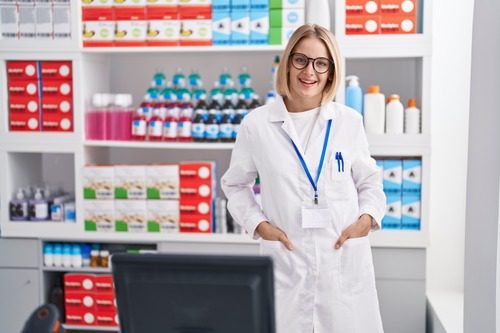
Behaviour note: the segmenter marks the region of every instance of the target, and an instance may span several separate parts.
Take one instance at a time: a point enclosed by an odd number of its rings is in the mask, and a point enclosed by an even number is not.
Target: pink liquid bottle
[[[133,111],[132,106],[132,96],[129,94],[117,94],[115,97],[115,108],[113,114],[115,118],[114,124],[115,132],[115,140],[125,141],[131,139],[130,128],[131,128]]]
[[[131,135],[133,140],[143,141],[146,139],[147,125],[147,121],[142,108],[138,108],[134,116],[133,115],[131,130]]]
[[[178,124],[178,141],[188,142],[192,141],[192,120],[193,106],[189,100],[184,100],[180,105],[180,116]]]
[[[161,115],[162,111],[160,107],[162,103],[154,103],[153,106],[153,114],[151,118],[148,122],[148,139],[151,141],[160,141],[162,140],[163,132],[163,119]]]
[[[104,115],[104,110],[105,106],[104,101],[103,94],[97,93],[92,96],[92,101],[91,105],[87,110],[85,117],[85,124],[86,140],[100,140],[104,139],[104,134],[100,128]]]
[[[179,110],[175,102],[171,102],[166,104],[167,112],[163,127],[163,141],[177,141],[178,131],[178,120]]]

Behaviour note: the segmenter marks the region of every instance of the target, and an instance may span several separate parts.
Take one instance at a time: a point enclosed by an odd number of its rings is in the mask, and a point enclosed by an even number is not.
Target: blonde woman
[[[221,181],[231,215],[256,239],[261,238],[260,248],[262,254],[272,256],[274,265],[277,333],[376,333],[383,332],[375,283],[371,250],[367,234],[372,230],[378,229],[385,210],[385,200],[378,167],[370,156],[361,117],[352,109],[332,101],[342,77],[342,71],[338,46],[331,32],[318,25],[304,25],[296,30],[284,51],[277,75],[277,91],[279,96],[276,101],[252,111],[243,121],[232,153],[230,166]],[[261,181],[262,208],[255,200],[252,189],[257,174]]]

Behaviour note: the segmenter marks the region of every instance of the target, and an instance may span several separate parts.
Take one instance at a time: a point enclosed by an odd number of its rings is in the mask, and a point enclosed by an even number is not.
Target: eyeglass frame
[[[314,71],[319,74],[324,74],[328,72],[331,68],[335,66],[335,65],[334,61],[328,58],[324,57],[311,58],[306,56],[305,54],[297,52],[294,52],[289,55],[290,62],[295,69],[301,70],[307,68],[312,61]],[[316,69],[315,65],[315,61],[319,59],[326,59],[329,64],[329,66],[326,71],[322,72],[320,72]],[[292,59],[294,55],[300,55],[304,56],[307,60],[307,64],[304,67],[300,68],[294,65],[293,59]]]

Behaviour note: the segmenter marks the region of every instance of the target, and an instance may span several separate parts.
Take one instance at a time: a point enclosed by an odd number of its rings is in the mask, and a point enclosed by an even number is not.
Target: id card
[[[333,218],[328,205],[324,204],[320,203],[316,204],[307,203],[303,203],[301,211],[302,227],[303,229],[312,228],[329,228],[333,226],[332,222]]]

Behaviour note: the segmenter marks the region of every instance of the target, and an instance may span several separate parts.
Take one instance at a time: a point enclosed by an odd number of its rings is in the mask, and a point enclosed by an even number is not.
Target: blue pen
[[[342,172],[344,172],[344,162],[341,152],[339,152],[339,160],[341,161],[342,165]]]
[[[335,157],[337,162],[338,168],[338,172],[340,172],[340,163],[339,152],[336,152],[336,156]]]

